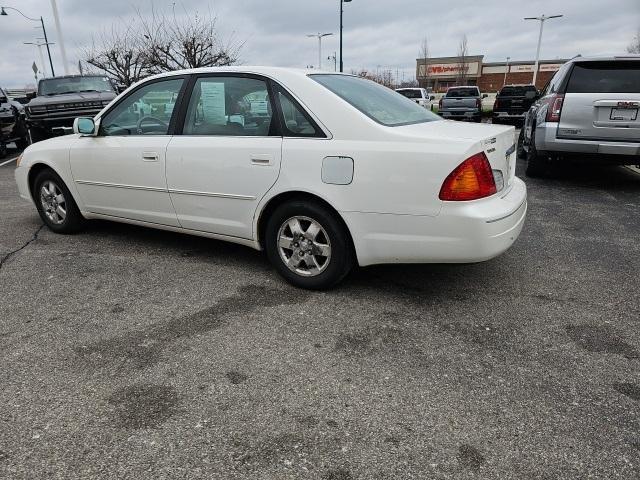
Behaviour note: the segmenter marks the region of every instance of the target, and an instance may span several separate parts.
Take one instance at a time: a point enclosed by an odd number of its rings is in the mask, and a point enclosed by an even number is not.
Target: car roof
[[[459,86],[455,86],[449,87],[449,89],[460,88],[480,88],[476,85],[461,85]]]
[[[626,55],[602,56],[595,56],[583,57],[579,55],[569,60],[569,62],[575,63],[576,62],[586,62],[609,61],[620,61],[625,60],[640,61],[640,55],[636,54],[624,54]]]
[[[271,77],[291,76],[304,77],[315,74],[329,74],[334,75],[355,76],[353,75],[339,72],[309,69],[283,67],[263,66],[246,66],[233,66],[207,67],[179,70],[158,74],[144,79],[145,81],[152,78],[159,78],[182,75],[202,74],[211,73],[237,73],[256,74]]]

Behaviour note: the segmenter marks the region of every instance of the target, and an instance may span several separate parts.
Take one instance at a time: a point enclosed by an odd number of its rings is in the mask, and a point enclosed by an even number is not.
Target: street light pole
[[[351,2],[353,0],[340,0],[340,27],[339,38],[340,36],[339,44],[340,68],[340,72],[343,72],[343,66],[344,68],[343,59],[343,3],[347,2]]]
[[[322,69],[322,38],[326,36],[330,36],[334,34],[332,33],[319,33],[317,34],[310,34],[306,36],[309,37],[317,37],[318,39],[318,70]]]
[[[506,84],[507,76],[509,69],[509,64],[510,58],[508,55],[506,58],[506,61],[507,59],[505,73],[503,82],[503,86],[507,85]]]
[[[21,15],[25,18],[31,21],[40,22],[47,49],[48,56],[52,74],[53,77],[55,77],[55,73],[50,52],[48,38],[47,40],[47,35],[42,15],[39,19],[29,17],[27,16],[19,10],[15,8],[11,7],[0,7],[0,16],[8,16],[6,10],[11,10],[15,11]]]
[[[536,20],[540,22],[539,36],[538,41],[537,48],[535,65],[534,69],[533,84],[534,86],[536,83],[539,65],[539,57],[540,53],[544,22],[549,19],[560,18],[564,15],[557,15],[547,16],[543,15],[539,17],[525,17],[524,20]]]
[[[62,58],[65,75],[69,75],[69,67],[67,59],[66,50],[64,45],[64,41],[61,26],[57,7],[56,0],[51,0],[51,4],[52,8],[57,32],[58,40]]]

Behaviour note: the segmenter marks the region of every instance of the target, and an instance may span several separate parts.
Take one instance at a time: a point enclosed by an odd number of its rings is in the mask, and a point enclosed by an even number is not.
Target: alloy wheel
[[[325,229],[318,222],[311,218],[303,216],[296,216],[288,219],[281,226],[278,233],[278,249],[281,259],[290,270],[301,276],[311,277],[319,275],[328,267],[331,257],[331,243]]]
[[[47,218],[55,225],[61,225],[65,221],[67,214],[67,206],[65,197],[61,189],[57,184],[50,180],[46,180],[42,185],[40,191],[40,199],[43,210]]]

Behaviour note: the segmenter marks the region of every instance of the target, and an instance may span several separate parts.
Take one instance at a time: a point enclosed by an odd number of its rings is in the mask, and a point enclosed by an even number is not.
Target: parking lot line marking
[[[1,163],[0,162],[0,167],[4,166],[18,159],[17,155],[16,157],[10,159]]]

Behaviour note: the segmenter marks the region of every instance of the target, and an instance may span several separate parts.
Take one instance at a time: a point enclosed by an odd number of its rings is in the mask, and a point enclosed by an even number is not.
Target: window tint
[[[640,61],[617,61],[613,62],[592,62],[576,63],[572,71],[567,87],[567,93],[640,93]]]
[[[151,83],[139,88],[127,96],[103,117],[100,126],[101,135],[108,136],[151,135],[168,135],[169,127],[179,93],[183,83],[183,79],[172,79]]]
[[[346,75],[324,74],[315,74],[310,77],[375,121],[386,126],[396,126],[441,120],[441,118],[414,102],[388,88],[366,79]]]
[[[446,92],[446,97],[450,98],[452,97],[456,98],[475,97],[479,97],[480,95],[478,88],[451,88]]]
[[[403,89],[401,90],[397,90],[397,92],[404,96],[408,98],[415,99],[421,99],[422,97],[422,93],[420,90],[414,89]]]
[[[288,93],[284,92],[280,87],[277,87],[277,94],[279,103],[282,111],[284,124],[283,127],[285,136],[294,137],[316,137],[324,135],[315,125],[306,112],[301,109]]]
[[[201,77],[195,83],[188,107],[183,131],[184,135],[250,136],[267,136],[271,133],[273,114],[272,105],[266,82],[258,79],[243,77],[216,77]]]
[[[558,70],[543,89],[540,96],[544,96],[557,93],[568,68],[570,68],[571,63],[566,63]]]

